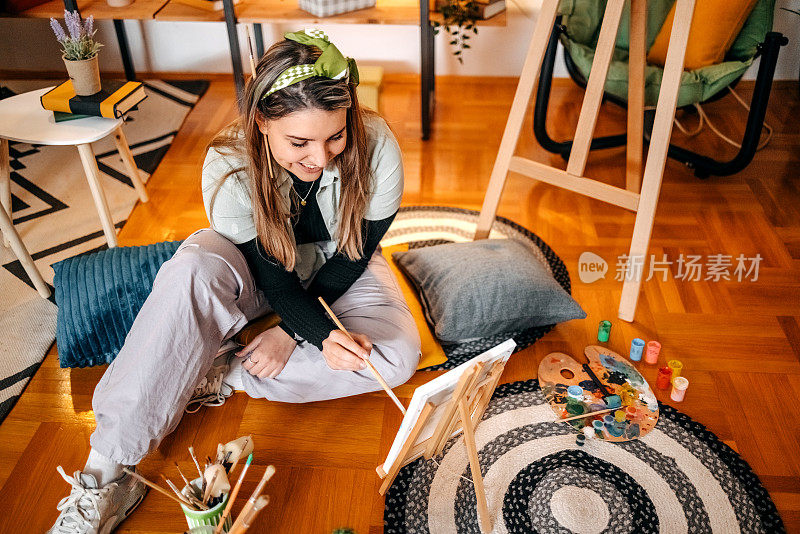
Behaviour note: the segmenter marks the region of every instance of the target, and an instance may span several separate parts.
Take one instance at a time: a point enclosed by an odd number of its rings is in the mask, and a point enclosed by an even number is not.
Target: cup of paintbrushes
[[[220,502],[216,503],[207,510],[196,510],[181,504],[188,524],[191,529],[197,527],[208,526],[215,527],[218,523],[223,513],[229,497],[229,493],[222,493]],[[200,478],[190,481],[192,488],[184,487],[182,493],[185,495],[191,494],[193,497],[199,495],[202,482]],[[228,516],[223,526],[223,532],[228,532],[233,523],[232,518]]]

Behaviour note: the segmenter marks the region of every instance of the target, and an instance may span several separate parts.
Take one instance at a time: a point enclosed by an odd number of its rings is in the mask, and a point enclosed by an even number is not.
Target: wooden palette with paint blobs
[[[657,400],[647,382],[633,365],[618,354],[605,347],[590,345],[584,351],[589,367],[611,394],[619,396],[621,403],[620,409],[625,415],[624,420],[609,421],[603,425],[602,435],[596,434],[598,438],[613,442],[629,441],[645,435],[656,425],[659,413]],[[580,363],[567,354],[555,352],[546,356],[539,365],[538,374],[539,383],[557,417],[561,419],[584,413],[607,409],[602,393]],[[617,416],[617,411],[573,420],[567,423],[579,430],[597,420],[605,422],[605,415]],[[568,411],[567,387],[578,385],[583,389],[580,401],[584,411],[580,412],[575,401],[571,405],[572,410]]]

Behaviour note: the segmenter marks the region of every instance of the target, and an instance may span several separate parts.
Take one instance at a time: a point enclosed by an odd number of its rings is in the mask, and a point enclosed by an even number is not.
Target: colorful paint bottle
[[[567,389],[566,406],[567,412],[572,415],[579,415],[585,413],[585,404],[582,402],[583,390],[580,386],[572,385]]]
[[[603,430],[605,425],[604,425],[603,421],[599,420],[595,420],[592,422],[592,426],[595,433],[598,438],[603,438],[604,436]]]
[[[657,378],[656,385],[658,389],[664,390],[669,388],[672,375],[672,370],[669,366],[665,366],[659,369]]]
[[[646,347],[645,362],[648,364],[657,364],[660,353],[661,348],[661,344],[657,341],[652,340],[647,342]]]
[[[595,432],[593,427],[591,426],[585,426],[582,431],[584,436],[585,436],[586,440],[588,440],[594,437]]]
[[[640,338],[634,338],[631,343],[630,351],[629,356],[632,361],[641,361],[643,352],[645,345],[645,341]]]
[[[576,445],[579,447],[583,447],[585,443],[586,439],[583,433],[577,435],[576,440]]]
[[[608,320],[604,320],[599,323],[597,338],[599,342],[608,342],[609,340],[612,323]]]
[[[641,419],[641,415],[639,409],[635,406],[628,406],[625,411],[626,413],[626,419],[631,422],[637,422]]]
[[[671,399],[676,402],[681,402],[684,398],[687,387],[688,389],[689,381],[685,377],[679,376],[674,378],[672,390],[670,396]]]
[[[615,421],[620,422],[624,422],[626,419],[626,411],[621,409],[614,412],[614,417]]]
[[[683,365],[681,361],[677,360],[669,360],[667,364],[672,371],[672,375],[671,379],[673,382],[675,378],[681,375]]]

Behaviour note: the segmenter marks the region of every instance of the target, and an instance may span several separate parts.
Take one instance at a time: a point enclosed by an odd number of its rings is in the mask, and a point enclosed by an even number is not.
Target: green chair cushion
[[[740,77],[753,63],[757,49],[757,45],[764,41],[767,32],[771,31],[775,0],[762,0],[757,3],[722,63],[684,72],[682,76],[677,105],[681,107],[706,101]],[[568,30],[559,37],[563,46],[583,76],[588,79],[600,26],[606,2],[602,0],[563,0],[560,5],[560,11],[563,16],[562,22]],[[623,100],[627,100],[628,70],[628,34],[630,15],[630,2],[626,2],[615,49],[605,85],[605,91]],[[675,0],[649,0],[648,5],[648,20],[647,45],[649,50]],[[653,65],[647,65],[645,71],[645,106],[652,106],[656,104],[664,69]]]

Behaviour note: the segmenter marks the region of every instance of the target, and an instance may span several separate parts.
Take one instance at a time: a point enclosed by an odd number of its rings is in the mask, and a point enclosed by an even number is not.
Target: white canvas
[[[432,436],[440,419],[444,414],[446,401],[451,398],[462,375],[466,370],[479,362],[485,362],[489,364],[502,361],[506,362],[513,352],[516,345],[513,339],[509,339],[421,386],[415,390],[403,420],[382,468],[385,473],[389,473],[396,461],[402,461],[398,456],[403,445],[407,440],[421,413],[424,406],[429,402],[436,406],[425,425],[416,439],[414,445],[424,442]],[[483,372],[484,376],[479,377],[479,381],[483,379],[493,365],[486,365]]]

